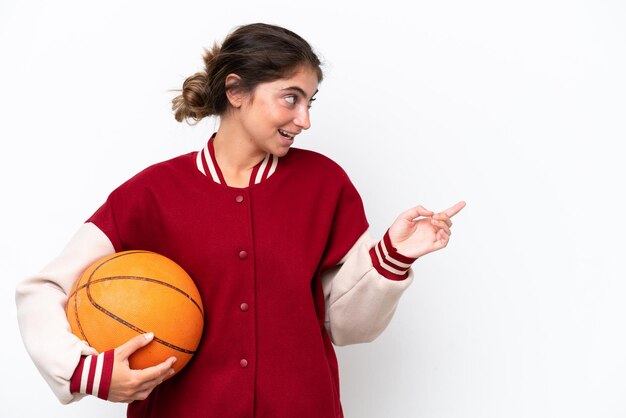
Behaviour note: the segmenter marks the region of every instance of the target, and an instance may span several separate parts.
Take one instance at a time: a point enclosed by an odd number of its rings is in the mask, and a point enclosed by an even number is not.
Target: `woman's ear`
[[[242,79],[236,74],[232,73],[228,74],[225,80],[225,85],[226,95],[228,100],[232,107],[237,108],[241,107],[243,101],[244,95],[239,88],[240,83]]]

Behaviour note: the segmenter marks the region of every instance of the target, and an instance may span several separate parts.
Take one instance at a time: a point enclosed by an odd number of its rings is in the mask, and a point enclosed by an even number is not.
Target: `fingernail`
[[[177,359],[175,356],[172,362],[173,365],[177,360]]]
[[[152,340],[154,336],[155,335],[151,332],[149,332],[144,334],[143,333],[144,338],[146,338],[148,340]]]

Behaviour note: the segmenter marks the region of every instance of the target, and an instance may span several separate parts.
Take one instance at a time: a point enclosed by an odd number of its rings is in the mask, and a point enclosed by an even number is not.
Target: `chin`
[[[289,151],[290,147],[280,147],[274,152],[272,154],[280,158],[285,156]]]

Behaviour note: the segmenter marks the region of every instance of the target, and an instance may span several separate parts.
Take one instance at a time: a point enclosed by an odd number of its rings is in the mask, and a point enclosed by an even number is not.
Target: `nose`
[[[306,108],[300,110],[294,120],[294,123],[300,128],[304,130],[305,130],[309,129],[311,125],[310,120],[309,110],[307,106]]]

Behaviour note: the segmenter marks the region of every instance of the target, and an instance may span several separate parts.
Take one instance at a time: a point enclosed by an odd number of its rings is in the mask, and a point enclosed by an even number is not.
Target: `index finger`
[[[144,382],[153,380],[165,377],[173,364],[176,360],[173,356],[161,363],[144,369],[138,370],[134,370],[135,374],[140,380]]]
[[[460,201],[451,207],[443,211],[447,216],[451,217],[455,215],[462,209],[466,206],[466,205],[465,201]]]

